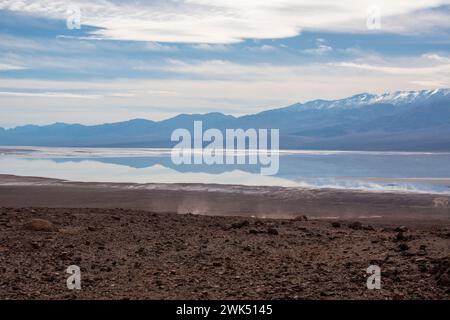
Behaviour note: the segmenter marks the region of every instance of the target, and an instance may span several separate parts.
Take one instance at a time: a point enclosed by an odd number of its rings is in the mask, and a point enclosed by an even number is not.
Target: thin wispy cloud
[[[316,42],[316,47],[314,48],[307,49],[303,50],[303,53],[317,55],[323,55],[333,51],[333,48],[326,44],[326,41],[323,39],[317,39]]]
[[[0,96],[13,97],[28,97],[51,98],[60,98],[65,99],[63,98],[78,99],[98,99],[102,97],[99,95],[76,94],[71,93],[51,92],[36,93],[24,92],[8,92],[0,91]]]
[[[230,47],[226,45],[220,44],[214,44],[202,43],[198,43],[200,44],[196,44],[192,45],[192,48],[199,50],[202,50],[216,52],[224,52],[230,50]]]
[[[26,69],[26,67],[17,65],[7,64],[0,63],[0,71],[6,71],[17,70],[21,70]]]
[[[171,52],[176,51],[179,49],[175,46],[166,45],[155,42],[149,42],[145,44],[145,49],[150,51],[165,52]]]

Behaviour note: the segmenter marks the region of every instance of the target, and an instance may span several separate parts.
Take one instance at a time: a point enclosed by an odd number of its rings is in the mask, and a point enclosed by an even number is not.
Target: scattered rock
[[[74,212],[73,216],[66,216],[53,209],[39,209],[37,215],[31,216],[27,207],[20,215],[8,210],[8,217],[0,216],[0,222],[9,221],[14,230],[2,229],[5,238],[0,240],[0,296],[10,298],[35,297],[42,298],[61,298],[67,295],[64,285],[60,286],[60,280],[65,280],[65,267],[74,264],[86,268],[86,274],[83,278],[83,295],[77,294],[73,299],[99,297],[97,288],[103,289],[102,298],[149,297],[148,285],[157,297],[171,298],[188,297],[198,300],[205,291],[209,298],[230,299],[242,298],[241,293],[245,288],[248,298],[330,298],[355,298],[362,293],[362,298],[391,299],[394,295],[401,299],[445,299],[450,293],[449,260],[437,261],[437,257],[448,257],[448,240],[444,240],[441,235],[450,232],[450,228],[447,224],[416,226],[411,222],[404,222],[410,230],[399,229],[399,221],[385,233],[380,232],[383,226],[391,222],[360,221],[340,219],[297,222],[286,220],[197,216],[193,218],[169,214],[156,218],[146,212],[139,213],[114,210],[82,209],[63,209],[69,212]],[[68,236],[62,233],[42,233],[20,230],[34,217],[49,219],[55,226],[54,232],[63,227],[67,234],[77,227],[78,236]],[[363,292],[366,279],[365,268],[373,263],[382,267],[384,291]],[[343,277],[334,278],[328,274],[336,267]],[[370,230],[369,222],[377,231],[354,231],[350,229]],[[27,260],[31,257],[35,263],[30,270]],[[164,288],[159,291],[153,282],[156,277],[159,286]],[[120,217],[119,222],[110,217],[115,214]],[[304,273],[297,272],[300,261]],[[122,227],[133,221],[136,223],[130,227]],[[30,289],[26,288],[22,283],[30,283]],[[115,284],[117,289],[110,289],[111,284]],[[14,241],[20,236],[23,242]]]
[[[437,284],[447,290],[450,289],[450,257],[444,257],[446,258],[436,259],[433,262],[432,274],[433,273],[436,280],[437,280]]]
[[[404,234],[403,232],[400,232],[396,235],[395,240],[398,241],[407,241],[408,239]]]
[[[80,227],[64,227],[66,228],[62,228],[58,229],[59,232],[63,234],[72,235],[80,234],[84,229]]]
[[[145,248],[141,247],[136,251],[136,254],[143,256],[147,255],[146,254],[146,252]]]
[[[402,256],[411,257],[416,256],[417,254],[416,252],[409,250],[405,250],[407,251],[402,251]]]
[[[354,222],[352,222],[348,224],[348,226],[350,229],[357,230],[361,230],[362,228],[362,224],[360,222],[356,221]]]
[[[450,239],[450,232],[445,233],[439,234],[440,237],[444,239]]]
[[[239,229],[246,226],[249,226],[249,221],[245,220],[244,221],[238,222],[231,224],[231,228],[234,229]]]
[[[332,222],[331,225],[333,228],[340,228],[341,227],[341,223],[337,222]]]
[[[296,221],[308,221],[308,217],[304,215],[300,216],[298,216],[293,219]]]
[[[54,226],[50,221],[42,219],[31,219],[30,221],[26,223],[24,227],[29,230],[35,231],[50,232],[54,231],[55,230]]]
[[[39,249],[40,247],[39,243],[33,241],[29,243],[32,248],[35,249]]]
[[[397,232],[407,232],[408,230],[408,228],[404,226],[402,226],[395,228],[394,231]]]

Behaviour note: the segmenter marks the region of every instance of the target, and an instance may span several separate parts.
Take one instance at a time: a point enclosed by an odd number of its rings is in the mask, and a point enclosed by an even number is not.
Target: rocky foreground
[[[444,219],[427,223],[384,219],[344,220],[315,220],[305,217],[288,220],[281,220],[154,213],[128,209],[1,208],[0,216],[0,299],[340,299],[450,299],[450,220]],[[65,282],[69,276],[65,271],[70,264],[81,267],[81,290],[69,290]],[[368,290],[366,268],[374,264],[381,268],[381,290]]]

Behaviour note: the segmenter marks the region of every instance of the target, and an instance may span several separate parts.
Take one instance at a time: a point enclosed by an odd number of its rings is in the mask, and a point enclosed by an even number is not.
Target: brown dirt
[[[448,218],[430,221],[376,219],[354,220],[269,219],[171,214],[127,209],[1,208],[0,216],[0,299],[254,299],[450,299],[450,222]],[[366,268],[374,263],[381,267],[382,290],[368,290],[366,286]],[[67,290],[65,269],[71,265],[78,265],[81,269],[81,290]],[[32,219],[44,219],[54,227],[53,231],[26,228]]]

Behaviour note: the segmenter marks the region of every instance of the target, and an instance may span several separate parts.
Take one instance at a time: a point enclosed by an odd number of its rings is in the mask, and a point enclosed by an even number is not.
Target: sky
[[[218,112],[239,116],[316,99],[338,99],[364,92],[377,93],[450,87],[450,0],[331,1],[299,0],[204,0],[140,1],[92,0],[86,1],[34,0],[0,0],[0,127],[8,128],[26,124],[47,124],[57,122],[92,124],[122,121],[137,118],[161,120],[183,113],[199,113]]]

